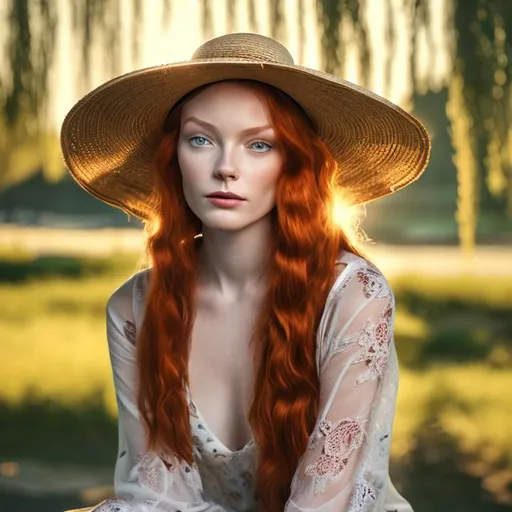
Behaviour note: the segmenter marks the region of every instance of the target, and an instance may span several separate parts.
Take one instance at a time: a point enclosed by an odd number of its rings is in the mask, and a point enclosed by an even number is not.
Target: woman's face
[[[239,230],[260,220],[269,214],[276,204],[276,187],[283,165],[283,154],[264,103],[252,89],[240,83],[227,82],[215,84],[202,91],[183,106],[178,145],[178,159],[182,174],[184,195],[190,208],[207,228],[225,230]],[[238,195],[242,200],[233,200],[211,197],[220,192],[228,192]]]

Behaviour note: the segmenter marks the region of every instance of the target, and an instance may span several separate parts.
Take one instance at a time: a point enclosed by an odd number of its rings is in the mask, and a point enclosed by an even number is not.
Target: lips
[[[208,195],[205,197],[213,198],[228,199],[245,200],[245,199],[231,192],[224,192],[218,191],[220,192],[215,192]]]

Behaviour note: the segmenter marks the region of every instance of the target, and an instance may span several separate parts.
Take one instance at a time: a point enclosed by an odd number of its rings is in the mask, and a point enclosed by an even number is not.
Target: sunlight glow
[[[366,211],[364,207],[356,206],[352,204],[346,198],[341,190],[334,191],[334,193],[331,211],[331,218],[332,224],[335,229],[341,229],[346,236],[354,243],[369,242],[370,240],[361,228],[361,220],[366,216]]]
[[[335,225],[345,229],[353,224],[354,216],[355,213],[354,208],[343,196],[341,192],[337,191],[334,195],[332,207],[332,220]]]

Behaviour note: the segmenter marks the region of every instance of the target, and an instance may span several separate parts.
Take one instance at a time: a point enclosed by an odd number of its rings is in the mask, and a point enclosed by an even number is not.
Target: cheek
[[[194,160],[191,156],[189,152],[178,147],[177,158],[178,156],[178,162],[184,182],[189,180],[188,179],[194,172],[194,170],[197,166],[194,165]]]
[[[263,192],[270,192],[275,195],[276,190],[279,179],[283,171],[283,158],[277,155],[268,162],[260,176],[261,177],[260,182],[262,186]]]
[[[193,192],[200,186],[201,178],[204,178],[204,171],[207,167],[207,163],[201,159],[199,154],[190,151],[184,150],[178,150],[177,156],[178,158],[178,162],[181,172],[184,191]]]
[[[182,150],[178,147],[177,156],[179,166],[182,178],[182,187],[186,202],[192,209],[194,212],[194,199],[196,195],[196,190],[198,182],[197,170],[199,166],[195,163],[195,159],[189,152]]]

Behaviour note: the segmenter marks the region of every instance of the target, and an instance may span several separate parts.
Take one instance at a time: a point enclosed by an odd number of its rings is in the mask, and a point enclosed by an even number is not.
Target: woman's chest
[[[250,343],[256,319],[255,307],[249,303],[241,302],[228,307],[222,306],[211,308],[198,308],[191,339],[191,350],[189,362],[189,382],[192,398],[209,428],[222,443],[231,450],[236,450],[245,445],[252,435],[247,419],[247,414],[252,401],[255,365],[253,356],[255,347]]]

